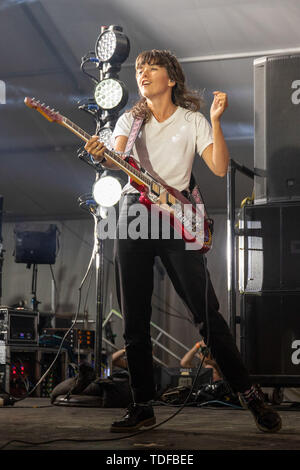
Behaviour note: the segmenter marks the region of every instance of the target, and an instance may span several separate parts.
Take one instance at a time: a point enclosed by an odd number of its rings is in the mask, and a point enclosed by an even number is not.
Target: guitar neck
[[[91,136],[70,120],[67,118],[63,116],[60,122],[59,123],[68,129],[82,139],[83,141],[88,142],[91,138]]]
[[[122,157],[122,155],[110,150],[106,149],[104,154],[105,158],[110,160],[122,170],[126,172],[130,177],[140,184],[147,185],[149,188],[152,182],[150,178],[145,175],[139,170],[135,168]],[[62,118],[60,124],[68,129],[84,141],[87,142],[91,139],[91,136],[70,120],[62,115]]]

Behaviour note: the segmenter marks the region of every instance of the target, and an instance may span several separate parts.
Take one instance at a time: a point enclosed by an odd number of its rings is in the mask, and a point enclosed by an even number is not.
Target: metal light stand
[[[228,248],[227,267],[228,291],[228,308],[230,329],[235,340],[236,338],[236,324],[239,322],[236,314],[236,236],[238,232],[235,228],[235,205],[236,201],[235,196],[235,178],[237,170],[249,177],[249,178],[254,179],[255,172],[240,164],[231,159],[229,163],[229,167],[227,175],[227,244]]]
[[[96,320],[95,343],[94,356],[95,372],[97,377],[102,376],[102,333],[104,304],[103,299],[103,284],[104,274],[103,270],[104,264],[104,247],[103,240],[99,237],[97,232],[94,242],[96,248],[95,252],[96,274]],[[106,61],[105,58],[98,57],[97,54],[91,53],[82,58],[81,69],[85,74],[91,78],[94,83],[98,83],[107,78],[118,78],[118,74],[121,69],[121,65],[128,56],[129,52],[129,45],[128,38],[124,35],[127,41],[127,45],[123,42],[120,50],[117,48],[117,56]],[[97,103],[87,103],[78,107],[90,113],[96,121],[96,129],[95,133],[99,136],[102,127],[106,130],[114,127],[119,116],[119,109],[117,105],[114,109],[102,108]],[[99,177],[99,171],[103,171],[100,166],[95,164],[86,151],[81,149],[78,156],[87,163],[93,166],[96,170],[96,182]],[[99,210],[91,200],[87,205],[86,201],[81,201],[81,205],[86,207],[93,216],[98,222],[100,217]],[[123,33],[123,28],[115,24],[110,26],[102,26],[100,36],[107,31],[114,31],[118,36],[117,43]],[[85,65],[89,62],[97,64],[99,79],[86,72]],[[121,101],[123,108],[127,102]],[[125,94],[127,100],[129,94]]]
[[[32,295],[33,295],[31,300],[32,308],[33,311],[38,311],[38,306],[41,302],[38,301],[36,296],[37,288],[37,273],[38,271],[37,264],[33,264],[32,284]]]
[[[104,245],[103,241],[97,234],[95,234],[96,240],[95,239],[96,247],[95,261],[96,267],[96,322],[95,341],[94,360],[96,377],[100,377],[101,379],[102,373],[102,338],[103,316],[104,307],[103,296],[104,288],[103,290],[104,272]],[[100,218],[97,216],[97,220]]]
[[[101,365],[102,361],[102,340],[103,318],[104,304],[103,299],[104,261],[104,242],[98,235],[98,233],[95,229],[94,234],[94,244],[95,250],[94,254],[96,271],[96,318],[95,333],[94,356],[94,368],[97,379],[102,376],[102,370]],[[88,211],[94,218],[98,226],[98,222],[100,217],[98,207],[91,194],[80,196],[79,201],[80,207]],[[99,176],[98,172],[96,176],[96,181]]]

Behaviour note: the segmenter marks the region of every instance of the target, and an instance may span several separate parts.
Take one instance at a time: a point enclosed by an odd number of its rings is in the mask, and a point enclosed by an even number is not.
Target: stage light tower
[[[94,92],[94,98],[101,111],[101,125],[99,133],[99,137],[105,136],[106,140],[105,143],[109,141],[114,127],[119,116],[119,111],[126,106],[128,99],[128,91],[126,86],[119,78],[119,73],[123,62],[127,59],[130,49],[130,44],[128,38],[123,32],[122,27],[114,25],[107,26],[102,26],[100,34],[96,41],[95,50],[95,55],[99,62],[99,81],[96,86]]]
[[[121,64],[127,59],[130,49],[129,41],[123,30],[120,26],[111,25],[110,27],[102,26],[100,35],[97,39],[95,47],[95,55],[98,60],[99,76],[99,80],[95,87],[94,94],[94,98],[99,110],[97,114],[99,117],[99,124],[97,133],[101,141],[111,150],[112,145],[111,140],[112,133],[119,115],[119,111],[126,106],[128,99],[128,93],[127,88],[123,82],[119,80],[119,73],[121,69]],[[103,298],[104,294],[103,289],[103,271],[104,267],[103,263],[104,253],[103,241],[96,234],[97,238],[96,261],[96,326],[94,358],[96,375],[102,375],[101,366],[102,350]],[[106,209],[112,206],[118,202],[121,196],[121,186],[119,180],[115,176],[115,172],[110,172],[106,170],[101,176],[98,170],[93,190],[93,196],[99,206],[98,217],[101,218],[101,209]],[[103,185],[105,188],[103,192]]]

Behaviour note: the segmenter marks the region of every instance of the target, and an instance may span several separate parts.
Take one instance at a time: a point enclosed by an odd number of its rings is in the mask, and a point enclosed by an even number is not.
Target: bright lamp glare
[[[107,110],[116,108],[122,100],[123,96],[123,89],[121,83],[117,80],[109,78],[103,80],[96,86],[95,91],[95,100],[100,108]]]
[[[93,190],[93,196],[96,202],[101,206],[106,207],[110,207],[116,204],[120,200],[122,189],[120,182],[116,178],[109,176],[104,176],[97,181],[94,185]]]
[[[112,148],[111,138],[112,136],[112,130],[109,128],[101,128],[99,134],[99,140],[104,143],[107,148],[110,149]]]
[[[97,56],[100,60],[104,61],[108,61],[113,55],[115,51],[117,42],[116,36],[114,32],[112,31],[105,31],[101,36],[97,44],[96,48]]]

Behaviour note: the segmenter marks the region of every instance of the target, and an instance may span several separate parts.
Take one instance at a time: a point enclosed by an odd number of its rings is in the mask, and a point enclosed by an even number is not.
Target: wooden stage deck
[[[251,414],[246,410],[227,407],[186,407],[177,415],[153,429],[132,436],[109,433],[110,424],[113,420],[121,417],[124,410],[116,408],[112,409],[96,407],[58,406],[51,405],[48,398],[27,398],[13,406],[0,408],[0,447],[3,453],[7,452],[40,450],[47,451],[99,451],[104,450],[116,456],[119,451],[150,451],[156,453],[192,450],[201,451],[300,451],[300,406],[296,405],[292,407],[283,404],[277,408],[281,415],[283,424],[282,430],[275,434],[262,433],[256,427]],[[156,405],[155,410],[158,424],[171,417],[178,409],[172,406]]]

